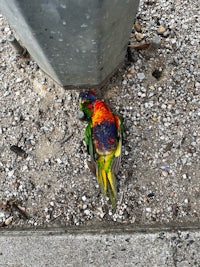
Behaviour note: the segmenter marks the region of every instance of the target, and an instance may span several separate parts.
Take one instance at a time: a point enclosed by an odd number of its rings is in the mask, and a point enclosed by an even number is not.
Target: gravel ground
[[[118,175],[118,198],[117,209],[114,213],[108,200],[103,198],[96,180],[87,168],[87,155],[83,140],[86,123],[77,120],[79,90],[66,91],[54,83],[37,65],[30,57],[18,58],[5,40],[12,31],[4,17],[0,15],[0,55],[1,59],[0,70],[0,122],[0,226],[17,226],[68,225],[95,224],[101,221],[127,223],[148,224],[176,222],[198,222],[200,218],[200,141],[199,120],[200,114],[199,103],[200,83],[198,55],[199,49],[199,16],[198,1],[187,1],[150,0],[141,2],[130,43],[129,60],[108,83],[103,89],[97,90],[97,94],[124,118],[125,131],[121,169]],[[21,147],[26,153],[18,151],[18,155],[9,149],[13,144]]]

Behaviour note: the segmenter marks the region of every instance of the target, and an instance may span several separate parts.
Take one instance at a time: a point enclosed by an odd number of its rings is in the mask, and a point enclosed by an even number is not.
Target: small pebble
[[[76,115],[76,118],[80,120],[84,119],[85,115],[83,111],[81,110],[79,110]]]
[[[142,30],[142,28],[139,22],[137,20],[134,25],[134,27],[137,32],[141,32]]]
[[[163,103],[161,106],[162,109],[166,109],[167,108],[166,104]]]
[[[87,207],[87,205],[85,203],[83,206],[84,211]]]
[[[187,179],[187,174],[183,174],[182,177],[183,179]]]
[[[54,101],[57,103],[62,103],[63,101],[63,99],[55,99]]]
[[[4,97],[5,97],[9,96],[12,92],[8,90],[4,93]]]
[[[13,216],[11,216],[7,218],[4,223],[5,223],[6,226],[10,225],[13,220]]]
[[[166,28],[162,25],[160,25],[157,30],[158,34],[162,35],[166,30]]]
[[[141,96],[141,98],[145,98],[146,97],[146,93],[142,93]]]
[[[90,215],[90,210],[86,209],[85,211],[84,209],[84,212],[87,216]]]
[[[133,75],[134,75],[136,71],[135,70],[134,68],[130,68],[129,71],[130,74]]]
[[[168,212],[172,212],[172,206],[168,206],[167,209]]]
[[[162,173],[162,176],[167,177],[168,176],[168,172],[166,171],[162,171],[161,175]]]
[[[14,174],[14,170],[12,170],[8,172],[8,177],[11,178]]]
[[[129,74],[128,72],[127,77],[129,79],[133,78],[133,76],[130,72]]]
[[[47,213],[46,218],[47,221],[50,220],[51,217],[49,213],[48,215]]]
[[[186,24],[182,24],[182,29],[187,30],[188,29],[188,25]]]
[[[144,38],[145,37],[144,34],[140,33],[136,33],[135,36],[137,41],[142,41]]]
[[[83,197],[82,195],[82,200],[85,202],[87,198],[86,198],[85,194]]]
[[[58,164],[61,164],[62,162],[63,161],[59,158],[56,159],[56,160]]]
[[[160,47],[161,41],[161,37],[159,36],[154,36],[151,41],[151,43],[149,49],[153,48],[156,49]]]
[[[151,212],[151,208],[147,207],[149,208],[146,208],[146,212],[150,213]]]
[[[152,117],[152,120],[155,122],[159,121],[158,120],[158,118],[156,117]]]
[[[7,33],[11,30],[10,29],[9,27],[5,27],[4,30],[5,33]]]
[[[28,166],[27,165],[23,165],[25,166],[22,166],[21,171],[24,172],[27,170],[28,170]]]
[[[16,83],[19,83],[23,81],[23,79],[21,78],[17,78],[16,81]]]
[[[138,79],[142,80],[145,79],[145,74],[143,73],[137,73],[137,75]]]

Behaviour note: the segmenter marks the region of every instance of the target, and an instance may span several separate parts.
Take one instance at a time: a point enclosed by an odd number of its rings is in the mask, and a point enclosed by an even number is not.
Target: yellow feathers
[[[99,182],[101,189],[104,195],[104,196],[108,194],[110,198],[112,205],[113,209],[117,208],[116,207],[116,195],[117,197],[116,181],[115,176],[113,172],[111,166],[114,155],[113,153],[108,155],[103,156],[99,156],[98,160],[97,158],[96,171],[97,181]]]

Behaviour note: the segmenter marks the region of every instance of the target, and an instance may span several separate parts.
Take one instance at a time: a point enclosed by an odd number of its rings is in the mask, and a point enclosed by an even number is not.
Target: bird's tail
[[[96,170],[97,181],[99,182],[101,189],[104,195],[109,195],[110,200],[112,204],[113,209],[116,209],[116,197],[117,193],[116,184],[116,179],[111,167],[112,165],[113,154],[108,154],[110,155],[102,155],[97,159]]]

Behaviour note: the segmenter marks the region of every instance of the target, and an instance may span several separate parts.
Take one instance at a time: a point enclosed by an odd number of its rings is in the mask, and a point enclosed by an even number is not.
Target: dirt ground
[[[63,89],[44,73],[30,57],[17,57],[6,40],[12,30],[3,16],[0,16],[0,162],[0,226],[21,227],[55,225],[94,225],[100,222],[141,224],[192,223],[199,222],[200,216],[200,124],[200,105],[199,47],[199,39],[198,6],[197,1],[178,1],[174,4],[168,1],[141,1],[135,24],[130,41],[129,56],[124,65],[107,83],[104,87],[96,91],[98,96],[103,99],[119,114],[123,117],[125,131],[124,135],[121,167],[118,177],[118,193],[117,210],[113,212],[108,199],[103,197],[95,177],[90,172],[87,165],[88,156],[83,139],[86,123],[79,121],[76,117],[79,107],[78,99],[80,91]],[[18,155],[9,148],[14,145],[22,148],[26,152]]]

